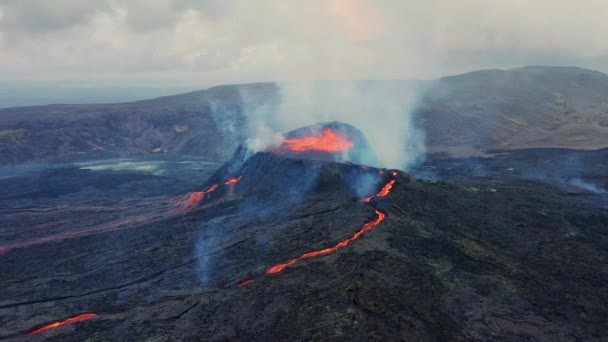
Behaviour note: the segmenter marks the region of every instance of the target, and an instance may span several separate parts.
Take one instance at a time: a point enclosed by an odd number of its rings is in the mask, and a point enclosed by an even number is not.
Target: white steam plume
[[[250,145],[255,151],[280,141],[281,134],[297,128],[321,122],[339,121],[351,124],[363,132],[381,164],[373,166],[406,169],[422,159],[425,151],[425,133],[415,126],[413,112],[420,93],[412,82],[398,81],[311,81],[284,83],[280,85],[280,95],[278,101],[271,105],[247,105],[245,111],[247,116],[248,134],[252,139]],[[243,99],[249,98],[244,94]]]

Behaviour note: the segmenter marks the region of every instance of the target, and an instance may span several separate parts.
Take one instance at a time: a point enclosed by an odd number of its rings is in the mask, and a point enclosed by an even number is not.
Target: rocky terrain
[[[427,159],[407,172],[373,168],[375,156],[365,136],[354,126],[330,121],[285,133],[282,142],[255,153],[244,144],[251,102],[270,107],[280,101],[277,84],[257,84],[215,87],[208,90],[138,102],[106,105],[54,105],[0,110],[0,214],[0,341],[188,341],[265,340],[552,341],[603,341],[608,330],[608,261],[608,124],[608,76],[583,69],[530,67],[518,69],[481,71],[418,84],[422,92],[414,120],[427,132]]]
[[[588,149],[596,149],[608,146],[608,100],[606,96],[608,89],[608,76],[598,72],[576,68],[548,67],[527,67],[509,70],[488,70],[440,79],[426,95],[418,111],[428,138],[427,144],[429,152],[447,152],[455,156],[468,156],[494,149],[509,149],[539,147],[554,147]]]
[[[212,340],[497,340],[529,341],[533,340],[600,341],[605,337],[608,300],[605,285],[608,280],[606,223],[608,210],[598,199],[605,195],[586,191],[566,192],[550,184],[513,177],[479,175],[464,182],[459,178],[466,168],[438,182],[421,181],[401,171],[383,170],[346,163],[292,158],[263,151],[245,160],[219,168],[217,162],[171,158],[162,163],[123,159],[123,169],[106,170],[110,162],[44,171],[3,179],[1,205],[3,243],[0,256],[0,339],[13,340],[86,341],[128,340],[143,341]],[[496,171],[509,164],[526,169],[523,154],[503,154],[501,167],[485,166]],[[605,152],[589,152],[601,163],[590,164],[582,157],[579,168],[606,165]],[[61,189],[75,178],[81,179],[74,188]],[[139,216],[136,222],[121,222]]]
[[[144,101],[117,104],[55,105],[0,109],[0,164],[14,164],[28,161],[45,162],[65,162],[152,154],[185,154],[218,158],[227,158],[235,147],[245,139],[240,128],[244,123],[238,86],[220,86],[208,90]],[[262,98],[266,98],[277,89],[273,84],[245,85],[251,93]]]
[[[94,105],[53,105],[34,107],[0,109],[0,165],[16,164],[28,161],[47,162],[82,160],[143,155],[151,153],[196,155],[225,160],[246,136],[246,123],[257,118],[251,108],[264,105],[268,111],[281,101],[280,88],[273,83],[241,85],[221,86],[185,94],[129,103]],[[417,123],[426,134],[427,151],[459,157],[485,154],[487,150],[538,147],[554,147],[584,149],[596,149],[608,146],[608,76],[598,72],[576,68],[528,67],[510,70],[487,70],[422,82],[390,81],[373,81],[378,85],[394,88],[407,82],[421,100],[413,110]]]

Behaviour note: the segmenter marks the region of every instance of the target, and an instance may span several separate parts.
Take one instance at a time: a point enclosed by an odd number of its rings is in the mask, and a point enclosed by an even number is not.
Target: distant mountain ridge
[[[226,85],[183,94],[127,103],[82,105],[54,105],[0,109],[0,164],[6,165],[33,161],[40,162],[78,160],[108,157],[132,156],[153,153],[188,154],[225,159],[245,137],[246,118],[242,93],[246,92],[248,100],[254,99],[262,103],[278,100],[279,87],[271,82],[254,84]],[[479,155],[494,149],[511,149],[531,147],[552,147],[586,149],[595,149],[608,146],[608,75],[595,71],[571,67],[547,67],[534,66],[507,70],[484,70],[443,78],[430,82],[423,82],[425,91],[415,113],[417,122],[427,134],[427,152],[457,156]]]
[[[419,115],[423,120],[428,139],[427,143],[431,151],[450,152],[456,155],[468,155],[499,148],[503,149],[533,147],[554,147],[594,149],[608,146],[608,76],[599,72],[569,67],[524,67],[505,71],[499,70],[480,71],[439,79],[426,95],[419,109]]]

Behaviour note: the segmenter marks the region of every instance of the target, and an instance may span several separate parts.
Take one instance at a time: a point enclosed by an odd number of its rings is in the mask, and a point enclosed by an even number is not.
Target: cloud
[[[156,77],[167,79],[183,78],[221,83],[263,80],[399,78],[427,78],[482,68],[506,68],[530,64],[573,65],[608,71],[608,45],[604,43],[602,33],[608,31],[608,2],[601,0],[555,0],[490,2],[483,0],[454,1],[448,0],[412,1],[388,0],[263,0],[205,1],[183,0],[137,0],[129,1],[107,0],[4,0],[0,6],[0,73],[14,79],[47,77],[52,78],[109,78],[122,79]]]

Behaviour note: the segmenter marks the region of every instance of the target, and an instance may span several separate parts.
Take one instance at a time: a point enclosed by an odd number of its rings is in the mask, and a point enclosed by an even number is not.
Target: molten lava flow
[[[367,197],[360,200],[362,202],[368,203],[377,195],[374,195]]]
[[[331,247],[305,253],[284,263],[278,264],[271,267],[264,272],[269,275],[280,273],[287,267],[293,265],[302,260],[317,257],[331,253],[345,247],[362,236],[363,233],[369,231],[380,223],[386,218],[386,214],[375,208],[374,209],[377,216],[374,220],[365,223],[361,229],[354,233],[351,237],[341,241]],[[370,202],[373,197],[384,197],[388,195],[396,182],[396,179],[392,179],[382,187],[378,193],[361,201]],[[255,281],[254,279],[250,278],[245,280],[241,281],[236,284],[238,286],[245,286]],[[397,177],[397,171],[392,172],[393,177]],[[382,175],[385,172],[381,172]]]
[[[387,215],[377,210],[375,210],[377,217],[375,220],[368,222],[358,231],[351,237],[342,241],[335,245],[331,247],[320,250],[314,251],[309,252],[304,254],[299,257],[289,260],[288,262],[276,265],[266,270],[265,274],[274,274],[278,273],[282,271],[288,266],[290,266],[298,262],[298,261],[323,255],[331,253],[341,248],[345,247],[353,241],[359,238],[363,233],[368,231],[381,222],[385,219],[386,216]]]
[[[93,313],[86,313],[88,314],[83,314],[69,318],[63,321],[57,322],[52,323],[41,327],[25,335],[29,336],[40,333],[44,331],[48,330],[62,326],[71,324],[84,321],[92,318],[98,316],[97,314]]]
[[[201,191],[197,192],[193,192],[188,199],[188,205],[193,206],[194,206],[199,203],[202,199],[204,199],[205,192]]]
[[[230,187],[229,191],[226,196],[230,196],[233,195],[234,191],[234,188],[235,184],[239,182],[242,178],[242,176],[238,176],[240,177],[230,178],[224,183]]]
[[[3,233],[11,233],[21,234],[25,232],[32,232],[36,233],[33,237],[17,242],[8,242],[12,239],[0,239],[0,256],[14,249],[85,236],[121,229],[127,229],[141,227],[151,223],[175,217],[199,208],[199,204],[207,198],[209,194],[223,187],[224,196],[216,201],[220,201],[234,193],[234,187],[241,177],[227,179],[224,183],[213,184],[203,191],[189,193],[173,198],[171,202],[166,202],[167,197],[150,197],[143,199],[137,197],[113,206],[64,206],[49,208],[32,208],[13,210],[0,209],[0,217],[4,218],[4,215],[13,215],[14,219],[21,221],[24,216],[43,217],[40,221],[45,222],[29,226],[17,226]],[[72,227],[75,221],[71,219],[57,219],[66,216],[61,214],[83,212],[78,218],[78,227]],[[91,210],[91,216],[84,215]],[[88,220],[89,216],[95,219]],[[103,217],[99,212],[104,212]]]
[[[235,184],[241,180],[242,176],[238,176],[240,177],[230,178],[223,184],[230,185]]]
[[[392,188],[396,181],[397,180],[393,179],[383,186],[383,187],[378,193],[368,197],[361,199],[362,202],[369,203],[373,198],[380,197],[384,197],[388,195],[392,189]],[[393,170],[392,175],[396,177],[398,172],[394,171]]]
[[[247,279],[245,280],[244,280],[236,284],[236,285],[240,287],[241,286],[245,286],[254,282],[254,279]]]
[[[392,180],[384,186],[376,196],[377,197],[383,197],[387,196],[390,192],[392,188],[396,181],[395,179]]]
[[[345,151],[353,147],[353,143],[347,138],[334,132],[331,128],[327,128],[319,135],[313,135],[300,138],[290,138],[283,141],[282,147],[294,151],[318,151],[334,153]]]
[[[205,198],[205,195],[210,193],[214,191],[218,188],[218,184],[215,184],[205,191],[200,191],[191,193],[186,203],[186,207],[189,208],[195,207],[197,205]]]

